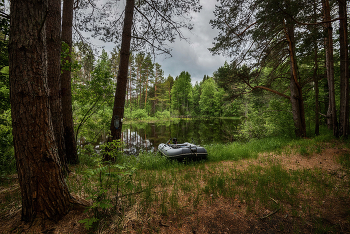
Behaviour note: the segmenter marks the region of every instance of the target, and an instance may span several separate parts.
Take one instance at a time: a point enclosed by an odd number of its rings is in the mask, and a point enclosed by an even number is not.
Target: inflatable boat
[[[177,138],[172,138],[174,139],[170,139],[167,143],[163,143],[159,144],[158,149],[163,155],[169,158],[178,159],[191,159],[189,160],[206,159],[207,157],[207,152],[205,148],[198,145],[192,144],[187,142],[179,144],[177,142]],[[172,141],[172,143],[169,142]]]

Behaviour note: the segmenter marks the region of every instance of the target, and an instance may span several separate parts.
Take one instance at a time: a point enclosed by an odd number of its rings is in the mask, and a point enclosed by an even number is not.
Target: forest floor
[[[255,233],[350,233],[350,184],[348,159],[350,154],[350,149],[338,141],[322,143],[322,151],[302,154],[292,150],[289,154],[281,153],[262,153],[255,159],[248,159],[236,161],[208,162],[204,163],[205,173],[207,177],[199,183],[208,183],[202,186],[200,199],[196,200],[191,191],[184,193],[179,193],[176,202],[178,208],[164,210],[162,204],[151,202],[152,204],[139,212],[135,206],[125,212],[121,222],[100,222],[92,233]],[[8,185],[0,187],[0,233],[88,233],[83,224],[77,221],[91,217],[91,214],[81,211],[72,211],[57,223],[44,221],[39,218],[31,225],[25,224],[19,219],[21,214],[19,186],[16,180],[17,176],[13,175],[8,178]],[[220,175],[229,174],[234,170],[235,175],[249,175],[251,168],[260,173],[255,185],[256,188],[244,190],[244,186],[252,186],[236,182],[237,191],[246,191],[239,195],[228,195],[228,190],[219,185]],[[292,179],[287,186],[291,186],[284,195],[279,194],[279,190],[285,190],[283,183],[276,186],[273,191],[266,191],[284,172],[298,179]],[[264,183],[259,179],[269,174],[268,178],[273,177],[262,190],[263,196],[251,196],[257,192],[259,183]],[[215,184],[220,192],[208,188],[211,178],[216,178]],[[270,168],[276,174],[271,174],[266,168]],[[226,184],[230,184],[229,177],[226,177]],[[277,164],[281,167],[273,167]],[[244,172],[248,174],[236,174]]]

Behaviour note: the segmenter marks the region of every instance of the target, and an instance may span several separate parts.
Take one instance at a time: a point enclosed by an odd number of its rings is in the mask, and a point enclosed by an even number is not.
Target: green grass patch
[[[293,139],[287,138],[283,138],[273,137],[275,138],[255,139],[245,143],[243,142],[235,142],[228,144],[224,144],[206,145],[205,147],[208,152],[208,160],[214,162],[228,160],[233,160],[237,161],[238,160],[250,158],[256,158],[260,152],[269,152],[281,150],[283,147],[288,145]]]
[[[339,157],[339,161],[340,163],[345,169],[350,170],[350,154],[348,153],[346,153],[344,154]]]

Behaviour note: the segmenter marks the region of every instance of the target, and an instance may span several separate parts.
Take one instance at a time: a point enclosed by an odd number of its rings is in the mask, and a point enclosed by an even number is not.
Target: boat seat
[[[180,148],[188,147],[188,145],[186,144],[169,144],[169,146],[175,149]]]

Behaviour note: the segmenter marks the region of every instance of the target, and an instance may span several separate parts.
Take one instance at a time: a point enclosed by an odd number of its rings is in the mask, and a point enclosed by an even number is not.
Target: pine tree
[[[76,203],[70,194],[63,173],[53,129],[48,87],[46,29],[45,19],[48,11],[47,1],[36,1],[19,0],[11,2],[11,22],[9,52],[10,58],[11,110],[15,155],[22,200],[22,221],[31,222],[37,217],[42,217],[56,221],[64,216]],[[58,1],[54,10],[60,5]]]

